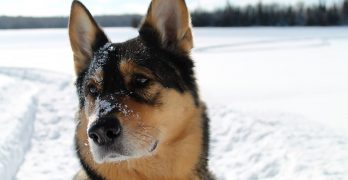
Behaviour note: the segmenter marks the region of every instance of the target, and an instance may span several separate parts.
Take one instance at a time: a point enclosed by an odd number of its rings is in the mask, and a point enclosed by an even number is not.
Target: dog
[[[190,56],[190,52],[193,47],[193,40],[190,16],[184,0],[152,0],[139,29],[139,36],[122,43],[112,43],[84,5],[80,2],[75,0],[72,4],[69,22],[69,36],[73,54],[75,72],[77,77],[75,82],[79,99],[79,109],[76,116],[77,122],[75,138],[76,149],[82,168],[73,179],[112,180],[117,179],[124,180],[139,179],[160,180],[171,179],[186,180],[201,179],[208,180],[215,179],[208,167],[209,131],[209,122],[204,104],[200,99],[194,73],[194,64]]]

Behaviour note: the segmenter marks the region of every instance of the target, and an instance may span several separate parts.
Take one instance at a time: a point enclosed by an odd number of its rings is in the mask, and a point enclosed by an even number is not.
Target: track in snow
[[[72,87],[71,77],[39,70],[32,69],[10,68],[0,68],[0,76],[2,88],[0,92],[0,99],[7,103],[0,103],[0,109],[3,110],[5,117],[1,118],[6,121],[16,121],[16,123],[2,122],[10,124],[6,128],[10,131],[6,134],[2,133],[6,140],[0,144],[0,173],[2,178],[7,179],[12,179],[15,177],[18,179],[65,179],[72,176],[78,170],[78,163],[75,157],[73,147],[74,113],[76,110],[76,99],[74,90]],[[9,117],[13,115],[17,117]]]
[[[71,179],[78,169],[78,162],[75,156],[73,144],[74,128],[74,113],[76,110],[76,101],[75,92],[72,86],[71,80],[69,79],[62,79],[58,85],[49,85],[42,88],[42,92],[38,98],[38,108],[36,118],[34,125],[35,132],[31,141],[31,149],[26,153],[25,161],[22,165],[18,174],[17,175],[17,179],[53,179]]]
[[[0,174],[3,179],[11,179],[13,175],[17,172],[18,168],[23,161],[24,155],[30,144],[30,140],[33,129],[33,120],[34,122],[37,106],[37,101],[36,96],[38,89],[35,84],[29,82],[20,78],[12,78],[0,73],[0,122],[1,123],[0,130],[1,134],[0,139]],[[17,82],[21,80],[21,83]]]

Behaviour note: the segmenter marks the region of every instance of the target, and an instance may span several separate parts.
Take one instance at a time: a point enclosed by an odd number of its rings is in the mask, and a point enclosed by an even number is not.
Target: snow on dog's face
[[[161,149],[161,145],[168,143],[178,137],[185,126],[185,120],[191,117],[199,111],[197,90],[193,75],[193,63],[188,54],[192,46],[192,38],[190,22],[184,1],[153,1],[141,28],[138,37],[122,43],[111,43],[84,6],[80,2],[74,1],[72,8],[69,26],[69,34],[74,56],[75,70],[78,77],[76,84],[80,102],[80,120],[77,131],[77,138],[82,142],[82,146],[89,146],[90,152],[80,152],[86,154],[91,153],[94,160],[99,163],[124,160],[149,156],[154,154]]]

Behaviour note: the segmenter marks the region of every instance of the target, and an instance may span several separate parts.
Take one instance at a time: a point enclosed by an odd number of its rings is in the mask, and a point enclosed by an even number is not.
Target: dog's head
[[[78,77],[76,84],[78,91],[81,111],[85,118],[79,119],[85,123],[89,147],[95,161],[100,163],[111,161],[116,161],[145,156],[153,154],[160,149],[162,144],[168,144],[178,138],[190,128],[190,123],[187,119],[192,118],[198,110],[198,98],[193,70],[193,63],[189,56],[190,51],[193,46],[190,18],[184,0],[153,0],[139,30],[139,36],[126,42],[118,43],[112,43],[95,21],[86,8],[79,1],[74,1],[72,5],[69,27],[69,35],[74,57],[75,70]]]

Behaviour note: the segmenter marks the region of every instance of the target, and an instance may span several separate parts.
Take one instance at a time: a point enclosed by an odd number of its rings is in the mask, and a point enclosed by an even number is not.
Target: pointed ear
[[[172,51],[187,53],[189,53],[193,47],[193,41],[191,23],[190,15],[186,6],[185,0],[152,0],[146,16],[144,19],[139,32],[141,36],[146,39],[152,38],[151,41],[157,40],[163,48],[166,48]]]
[[[109,41],[105,34],[95,21],[90,13],[84,5],[78,1],[74,0],[71,7],[71,12],[69,22],[69,34],[71,46],[73,51],[74,59],[75,71],[77,75],[81,74],[89,65],[92,59],[93,52],[97,50]]]

